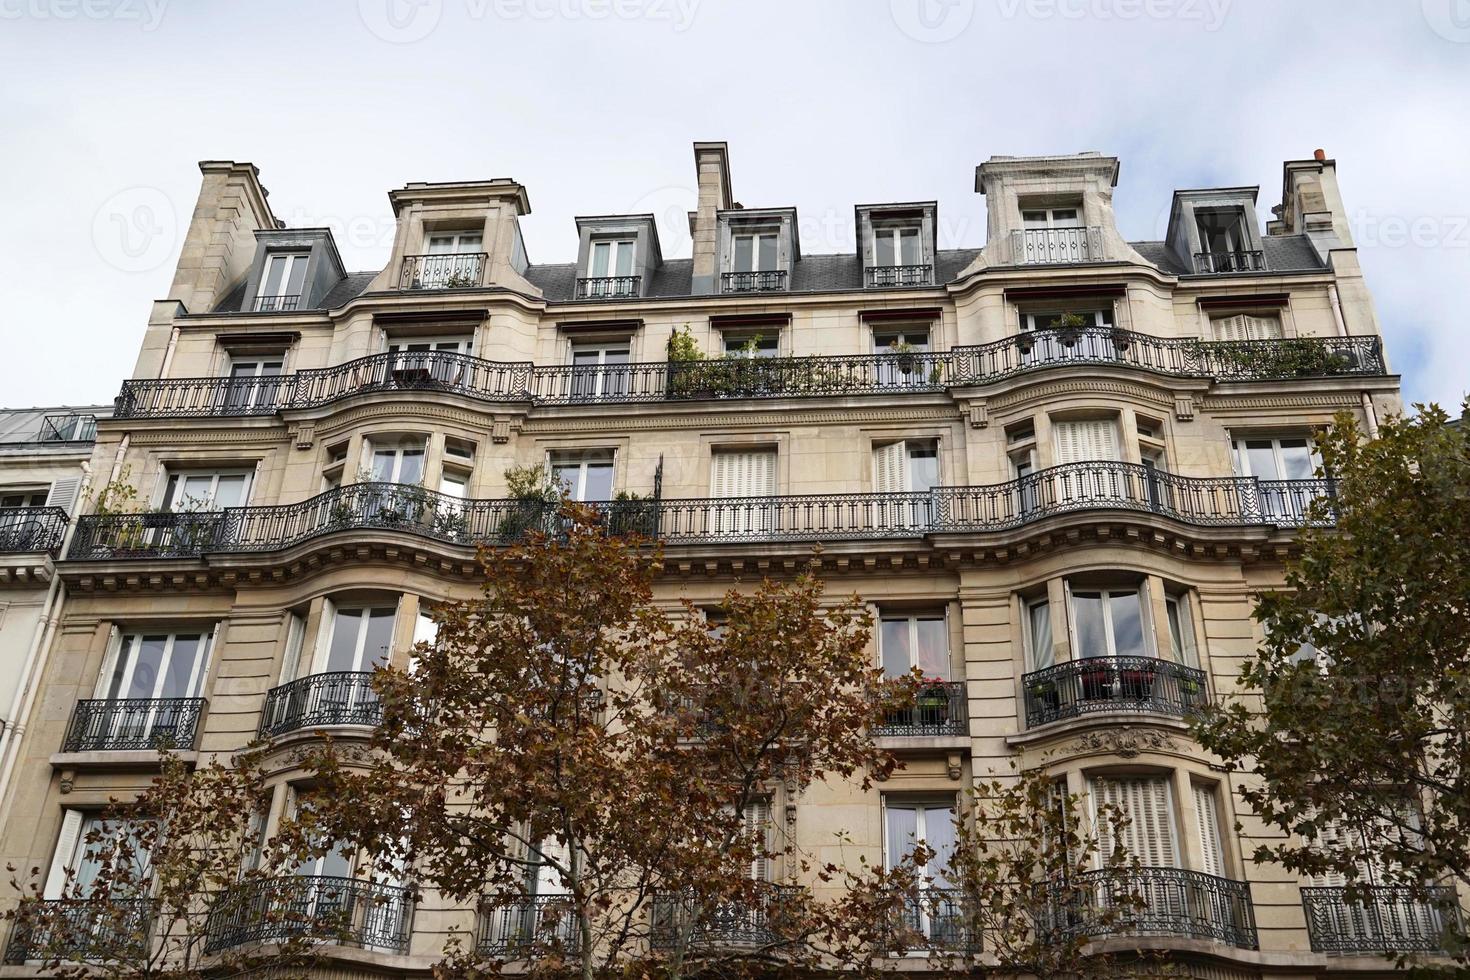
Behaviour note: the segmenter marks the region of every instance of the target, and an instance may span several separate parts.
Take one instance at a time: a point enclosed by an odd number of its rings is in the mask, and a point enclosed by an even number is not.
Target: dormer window
[[[585,275],[579,282],[578,299],[594,299],[638,296],[640,276],[634,274],[636,243],[634,239],[613,239],[593,241],[589,250]]]
[[[751,292],[786,289],[788,272],[781,265],[779,253],[779,228],[771,226],[735,230],[731,237],[731,256],[732,270],[723,275],[722,292]]]
[[[925,285],[932,283],[932,267],[925,262],[921,228],[917,222],[875,222],[873,234],[873,265],[868,269],[867,284],[875,287]]]
[[[479,231],[446,231],[430,233],[426,236],[423,255],[405,256],[403,278],[404,288],[421,289],[469,288],[481,286],[487,256],[483,249],[483,234]]]
[[[1017,260],[1024,264],[1062,264],[1095,261],[1100,257],[1100,240],[1095,241],[1083,221],[1083,214],[1079,204],[1052,207],[1022,208],[1022,225]]]
[[[257,291],[255,309],[261,312],[287,311],[297,309],[301,302],[309,254],[305,252],[273,253],[267,257],[260,287]]]
[[[1196,209],[1195,216],[1200,250],[1196,255],[1196,272],[1208,273],[1264,271],[1263,252],[1251,249],[1251,239],[1246,229],[1244,211],[1240,208]]]

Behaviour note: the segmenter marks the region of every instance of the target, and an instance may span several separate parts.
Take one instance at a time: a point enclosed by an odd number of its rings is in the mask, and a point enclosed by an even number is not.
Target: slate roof
[[[1267,236],[1262,239],[1262,249],[1267,272],[1317,271],[1325,267],[1307,235],[1287,236]],[[1161,241],[1143,241],[1128,243],[1142,256],[1165,271],[1175,275],[1193,275],[1192,270]]]
[[[12,447],[29,445],[40,446],[73,446],[78,444],[63,442],[44,442],[40,439],[45,418],[49,416],[88,415],[99,417],[111,416],[113,405],[96,405],[41,407],[10,409],[0,409],[0,444]]]
[[[362,293],[377,275],[378,271],[350,272],[328,291],[317,306],[303,309],[333,310],[342,307]],[[243,279],[219,302],[212,312],[221,313],[235,313],[242,312],[246,284]]]

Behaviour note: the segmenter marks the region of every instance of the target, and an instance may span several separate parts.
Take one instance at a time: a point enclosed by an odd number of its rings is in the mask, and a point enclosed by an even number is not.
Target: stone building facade
[[[1238,803],[1236,784],[1191,741],[1184,718],[1196,703],[1225,691],[1259,638],[1251,595],[1279,582],[1310,502],[1330,489],[1314,476],[1310,433],[1346,410],[1368,429],[1401,406],[1329,158],[1285,162],[1279,204],[1262,231],[1255,186],[1176,190],[1163,241],[1124,241],[1111,210],[1120,162],[1108,156],[994,157],[975,169],[989,230],[984,249],[939,248],[936,201],[857,205],[851,254],[802,254],[796,209],[736,205],[726,145],[697,142],[691,259],[664,259],[652,214],[579,217],[575,264],[531,264],[520,235],[529,193],[515,180],[407,184],[389,194],[398,229],[382,270],[346,271],[328,229],[280,227],[252,164],[209,160],[172,287],[151,313],[134,373],[97,429],[90,482],[131,481],[147,514],[81,516],[53,573],[65,591],[5,809],[3,858],[19,866],[64,867],[89,812],[147,782],[160,730],[200,759],[234,751],[260,733],[276,741],[271,825],[292,805],[293,748],[327,726],[346,738],[364,732],[364,673],[429,633],[424,604],[469,595],[476,586],[475,543],[497,541],[507,522],[507,467],[549,465],[580,499],[606,502],[666,544],[661,596],[713,604],[734,581],[794,572],[820,542],[822,572],[834,593],[859,593],[875,611],[874,661],[897,673],[921,666],[938,694],[884,731],[905,768],[872,791],[825,785],[769,808],[804,850],[830,857],[839,827],[878,862],[909,832],[939,839],[958,790],[1011,764],[1045,765],[1072,790],[1128,807],[1153,906],[1146,936],[1118,940],[1175,950],[1194,975],[1227,978],[1343,976],[1382,969],[1383,947],[1424,941],[1428,910],[1364,924],[1333,889],[1248,860],[1262,829]],[[343,971],[424,972],[451,928],[476,931],[475,910],[423,905],[332,955]],[[669,361],[676,333],[705,359]],[[24,975],[25,950],[10,948],[6,973]]]

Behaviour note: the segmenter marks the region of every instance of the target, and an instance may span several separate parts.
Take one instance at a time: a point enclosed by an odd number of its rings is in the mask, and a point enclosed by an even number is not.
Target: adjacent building
[[[940,842],[959,790],[1012,764],[1044,765],[1073,791],[1127,807],[1150,908],[1117,942],[1173,949],[1192,975],[1215,978],[1345,976],[1382,970],[1381,951],[1434,945],[1438,911],[1415,907],[1365,917],[1344,904],[1339,881],[1308,882],[1248,858],[1261,839],[1234,783],[1191,741],[1184,718],[1195,705],[1227,689],[1258,640],[1251,595],[1280,581],[1312,501],[1331,490],[1315,473],[1311,432],[1347,410],[1369,431],[1400,404],[1330,158],[1286,161],[1272,220],[1260,227],[1257,186],[1174,190],[1162,241],[1125,241],[1112,213],[1120,162],[1103,154],[992,158],[975,169],[988,227],[983,249],[941,248],[936,201],[857,204],[851,253],[803,254],[796,208],[737,205],[726,145],[697,142],[691,257],[664,258],[652,214],[588,215],[566,230],[568,263],[533,264],[521,239],[529,192],[514,179],[407,184],[389,194],[398,232],[382,270],[347,271],[327,229],[282,227],[252,164],[210,160],[169,296],[154,305],[132,376],[97,427],[88,480],[94,489],[127,474],[142,512],[80,516],[61,561],[50,538],[21,558],[27,589],[64,588],[65,601],[39,643],[37,696],[11,782],[0,852],[14,865],[65,868],[97,807],[146,783],[164,738],[198,758],[229,754],[258,735],[275,741],[269,826],[295,805],[300,745],[327,729],[350,739],[373,723],[366,674],[432,632],[425,605],[473,593],[476,543],[500,543],[516,529],[506,469],[544,464],[580,499],[599,502],[664,541],[668,562],[660,593],[712,605],[734,580],[791,573],[817,545],[833,592],[862,594],[876,615],[873,662],[898,675],[918,666],[933,680],[929,696],[881,735],[906,766],[874,790],[822,785],[793,800],[776,791],[766,817],[812,851],[844,828],[875,862],[905,851],[913,835]],[[454,927],[513,957],[514,947],[473,909],[402,904],[332,955],[342,971],[424,972]],[[311,874],[351,875],[349,862],[329,862]]]

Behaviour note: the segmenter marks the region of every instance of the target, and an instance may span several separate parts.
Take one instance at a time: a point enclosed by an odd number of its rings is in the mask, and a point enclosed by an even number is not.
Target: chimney
[[[230,161],[204,161],[199,164],[203,177],[201,187],[190,222],[168,298],[181,304],[190,313],[208,312],[248,271],[255,255],[255,230],[281,227],[267,201],[268,193],[258,181],[258,170],[253,164]]]
[[[715,293],[717,269],[718,227],[717,211],[731,209],[733,204],[731,183],[729,173],[727,144],[723,142],[695,142],[694,147],[698,187],[697,211],[693,214],[692,231],[692,293]]]

